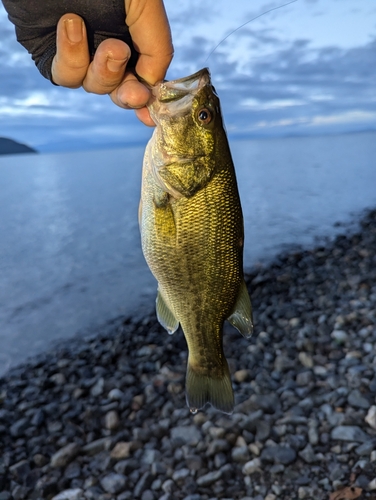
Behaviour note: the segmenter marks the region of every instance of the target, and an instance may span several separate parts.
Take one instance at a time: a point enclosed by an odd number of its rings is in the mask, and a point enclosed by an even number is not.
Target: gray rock
[[[113,388],[108,394],[108,398],[115,401],[120,400],[123,398],[124,394],[120,389],[116,388]]]
[[[108,412],[105,416],[104,421],[105,419],[105,428],[109,429],[110,430],[115,430],[119,427],[120,423],[118,412],[114,410]]]
[[[79,488],[74,488],[76,489],[68,489],[63,491],[57,495],[56,495],[51,499],[54,500],[81,500],[83,494],[83,490]]]
[[[30,491],[29,489],[23,486],[18,485],[14,487],[12,491],[12,496],[13,500],[26,500],[28,495]]]
[[[76,462],[71,462],[66,468],[64,472],[64,476],[68,479],[72,479],[79,478],[81,474],[81,467],[79,463],[75,461]]]
[[[108,450],[110,447],[112,442],[112,438],[106,437],[91,442],[87,444],[82,447],[82,452],[87,455],[90,456],[96,455],[98,453],[104,450]]]
[[[102,377],[98,379],[98,380],[92,387],[90,390],[91,395],[95,397],[97,397],[101,395],[103,393],[104,389],[104,378]]]
[[[227,440],[223,439],[214,439],[214,440],[210,442],[208,447],[207,448],[206,455],[209,457],[214,455],[219,452],[226,451],[228,450],[230,446]]]
[[[293,463],[296,459],[296,453],[294,449],[289,446],[278,445],[276,446],[268,446],[263,449],[261,454],[261,458],[263,461],[270,462],[280,463],[286,465]]]
[[[365,419],[366,422],[371,428],[376,430],[376,406],[374,405],[370,407],[366,416]]]
[[[39,409],[37,409],[37,410],[34,414],[30,422],[32,426],[37,427],[41,426],[44,422],[45,420],[45,416],[43,410]]]
[[[162,485],[162,489],[166,494],[170,494],[173,492],[174,488],[174,481],[171,479],[167,479]]]
[[[20,483],[24,483],[25,480],[30,471],[30,465],[28,461],[29,460],[23,460],[13,465],[9,468],[10,474],[14,477],[16,481]]]
[[[356,426],[348,426],[342,425],[344,426],[339,426],[334,428],[331,433],[331,439],[345,441],[365,442],[370,439],[370,436],[365,433],[360,427]]]
[[[151,490],[146,490],[142,493],[141,500],[153,500],[156,498]]]
[[[113,494],[117,494],[123,491],[126,487],[127,483],[127,479],[124,475],[116,473],[111,472],[100,479],[100,484],[104,490],[108,493]]]
[[[187,455],[185,459],[186,466],[191,470],[192,470],[196,471],[201,469],[202,465],[203,462],[201,457],[199,455],[195,455],[191,454],[193,455]]]
[[[197,478],[197,484],[200,486],[206,487],[211,485],[220,479],[222,475],[222,471],[220,470],[211,472]]]
[[[146,449],[143,454],[141,459],[141,463],[150,465],[154,463],[159,461],[161,454],[158,450],[152,449]]]
[[[240,463],[244,463],[248,461],[250,457],[250,454],[247,446],[238,446],[240,447],[235,447],[233,448],[231,453],[232,459],[234,462]]]
[[[86,489],[85,490],[85,498],[88,500],[97,500],[101,498],[102,497],[103,499],[103,489],[97,486],[93,486]]]
[[[134,489],[133,493],[136,498],[140,497],[143,491],[150,487],[152,483],[153,479],[153,476],[149,473],[151,472],[145,472],[141,477],[137,483]]]
[[[376,444],[375,440],[369,439],[371,440],[367,441],[364,443],[355,448],[355,453],[360,456],[369,455],[370,455],[372,451],[376,449]]]
[[[257,422],[256,427],[256,435],[255,437],[256,441],[261,442],[265,441],[270,435],[271,429],[269,422],[260,420],[262,421]]]
[[[259,458],[255,458],[251,460],[244,465],[242,470],[243,474],[248,475],[250,475],[257,471],[259,471],[261,468],[261,461]]]
[[[348,403],[352,406],[356,408],[369,409],[371,405],[369,401],[364,397],[358,389],[355,389],[349,393],[348,398]]]
[[[307,463],[310,464],[315,462],[316,461],[316,457],[313,449],[311,444],[307,444],[307,445],[304,449],[299,452],[299,456]]]
[[[12,424],[10,428],[10,432],[11,436],[16,437],[21,437],[29,426],[29,419],[27,418],[23,418],[18,420],[13,424]]]
[[[184,481],[190,474],[190,470],[186,468],[182,468],[174,472],[172,476],[172,479],[177,483]]]
[[[70,443],[62,448],[58,451],[51,457],[51,461],[50,463],[51,467],[56,468],[65,467],[76,457],[79,452],[81,448],[77,443]]]
[[[181,426],[173,427],[171,430],[170,436],[172,440],[180,440],[185,443],[191,445],[195,446],[202,440],[202,436],[200,430],[196,426],[190,425],[192,426]]]

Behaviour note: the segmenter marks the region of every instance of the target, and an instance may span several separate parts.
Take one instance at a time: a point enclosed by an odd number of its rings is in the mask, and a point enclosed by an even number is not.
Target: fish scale
[[[157,312],[159,321],[172,334],[181,324],[189,349],[186,386],[187,403],[193,410],[210,403],[221,411],[231,413],[234,403],[229,371],[222,344],[223,324],[226,318],[246,336],[252,332],[252,316],[250,300],[243,279],[243,219],[234,168],[220,112],[219,101],[211,84],[208,70],[204,69],[191,77],[161,84],[153,88],[154,100],[148,107],[157,126],[145,152],[140,209],[140,226],[143,251],[147,262],[158,283]],[[210,123],[200,123],[200,117],[210,116]],[[163,102],[163,95],[168,95],[168,102]],[[186,93],[182,90],[182,81],[185,85]],[[176,86],[179,91],[173,96]]]

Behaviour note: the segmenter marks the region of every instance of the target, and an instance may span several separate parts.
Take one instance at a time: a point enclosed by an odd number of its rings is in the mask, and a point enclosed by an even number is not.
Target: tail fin
[[[186,384],[186,398],[187,404],[192,411],[202,408],[206,403],[210,403],[215,408],[225,413],[232,414],[234,407],[234,398],[228,366],[226,360],[224,368],[222,378],[214,378],[196,371],[188,361]]]

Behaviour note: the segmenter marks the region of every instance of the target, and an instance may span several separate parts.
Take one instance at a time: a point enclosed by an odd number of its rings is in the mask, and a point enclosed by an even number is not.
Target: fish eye
[[[210,123],[212,119],[212,115],[211,111],[207,108],[203,108],[198,111],[197,116],[199,121],[202,125],[206,125]]]

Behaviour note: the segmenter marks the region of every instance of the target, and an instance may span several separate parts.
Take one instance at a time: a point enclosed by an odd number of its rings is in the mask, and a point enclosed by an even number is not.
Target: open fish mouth
[[[190,76],[179,79],[161,83],[157,88],[158,95],[156,96],[160,102],[165,102],[165,103],[180,99],[184,97],[188,94],[196,94],[202,87],[210,82],[210,74],[208,68],[203,68],[203,69]]]
[[[191,106],[194,96],[206,85],[211,85],[210,80],[210,73],[208,68],[204,68],[194,74],[184,78],[163,82],[156,85],[152,88],[152,98],[148,105],[149,111],[155,123],[159,123],[159,116],[164,115],[174,116],[186,113]]]

